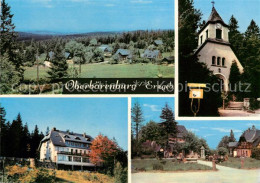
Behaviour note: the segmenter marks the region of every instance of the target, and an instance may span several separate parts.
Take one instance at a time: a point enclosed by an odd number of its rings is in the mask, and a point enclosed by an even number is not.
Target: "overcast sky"
[[[53,31],[65,33],[104,31],[115,31],[136,30],[140,29],[144,30],[157,29],[174,29],[174,0],[5,0],[9,4],[14,15],[14,22],[17,28],[16,31]]]
[[[126,150],[127,150],[128,116],[128,109],[127,98],[1,98],[0,101],[1,106],[5,108],[7,114],[6,119],[10,121],[15,120],[19,112],[20,113],[24,124],[27,122],[31,132],[37,124],[39,128],[44,134],[48,126],[51,130],[54,126],[59,130],[65,131],[68,129],[76,133],[83,133],[85,132],[95,138],[100,133],[106,135],[110,138],[116,137],[115,138],[120,146]]]

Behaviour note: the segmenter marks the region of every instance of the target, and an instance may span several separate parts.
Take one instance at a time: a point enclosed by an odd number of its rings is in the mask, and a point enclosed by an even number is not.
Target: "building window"
[[[90,163],[89,158],[83,158],[82,161],[86,163],[89,163],[89,161]]]
[[[222,39],[222,30],[220,29],[216,29],[216,38],[218,39]]]
[[[206,30],[206,39],[208,39],[208,30]]]
[[[214,56],[212,56],[212,65],[216,65],[216,57]]]
[[[200,39],[200,44],[202,44],[203,38],[203,36],[201,36]]]
[[[81,157],[73,157],[73,161],[76,162],[81,162]]]
[[[72,161],[72,156],[68,156],[68,161]]]
[[[217,57],[217,64],[219,67],[220,63],[220,57]]]
[[[71,149],[71,154],[73,154],[73,149]]]
[[[222,66],[225,66],[225,58],[223,56],[222,61]]]

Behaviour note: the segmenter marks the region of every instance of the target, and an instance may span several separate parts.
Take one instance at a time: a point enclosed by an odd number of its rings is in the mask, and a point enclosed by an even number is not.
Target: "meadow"
[[[174,66],[173,64],[167,65],[156,65],[151,63],[145,64],[140,63],[136,64],[115,64],[113,65],[105,63],[97,63],[93,64],[85,64],[81,66],[81,74],[78,76],[81,78],[174,78]],[[35,66],[33,67],[27,67],[25,68],[24,77],[25,80],[36,80],[37,78],[37,67]],[[47,72],[50,68],[41,66],[39,68],[39,78],[46,79],[48,76]],[[74,66],[77,70],[78,69],[78,65],[73,66],[73,64],[72,64],[68,67],[73,68]]]
[[[220,165],[229,167],[234,168],[241,169],[241,160],[240,158],[228,157],[230,158],[226,161],[220,164]],[[260,160],[258,160],[251,158],[244,158],[244,169],[254,169],[258,168],[259,170],[260,166]]]

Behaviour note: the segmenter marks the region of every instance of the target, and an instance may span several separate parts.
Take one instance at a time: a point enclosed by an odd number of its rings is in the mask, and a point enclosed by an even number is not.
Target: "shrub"
[[[7,172],[8,177],[8,181],[12,182],[31,183],[36,183],[34,182],[41,183],[54,183],[56,178],[56,173],[54,170],[50,170],[42,168],[36,169],[37,168],[32,169],[27,168],[29,167],[21,167],[16,165],[14,166],[10,166],[6,168],[8,173]]]
[[[260,106],[260,102],[255,99],[251,98],[250,101],[250,108],[251,110],[255,110],[259,108]]]
[[[223,156],[228,154],[228,150],[226,148],[222,147],[221,147],[219,148],[218,149],[218,155],[222,155]]]
[[[127,168],[123,168],[121,164],[118,162],[116,165],[115,170],[114,168],[115,183],[127,183],[127,175],[128,171],[127,173]]]
[[[252,151],[252,158],[254,158],[260,160],[260,149],[258,148],[253,148]]]
[[[162,170],[163,172],[163,165],[159,164],[153,164],[153,170]]]

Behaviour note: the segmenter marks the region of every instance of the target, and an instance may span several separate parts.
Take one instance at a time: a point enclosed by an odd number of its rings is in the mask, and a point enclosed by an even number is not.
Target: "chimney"
[[[83,136],[84,137],[86,138],[86,133],[84,131]]]

